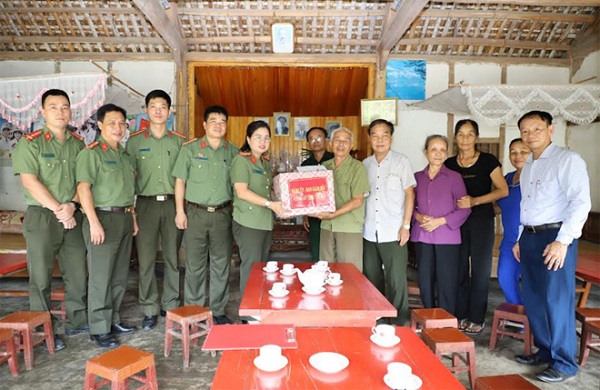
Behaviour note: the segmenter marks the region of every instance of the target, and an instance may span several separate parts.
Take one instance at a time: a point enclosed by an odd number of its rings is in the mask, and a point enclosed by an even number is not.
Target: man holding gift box
[[[416,181],[409,162],[406,156],[391,150],[392,138],[394,127],[392,123],[379,118],[369,125],[368,134],[374,154],[363,161],[368,173],[369,182],[372,192],[366,203],[366,220],[363,233],[364,244],[363,260],[364,274],[394,306],[398,312],[398,317],[391,320],[398,325],[403,325],[408,318],[408,297],[406,275],[408,253],[406,244],[410,236],[410,223],[413,211]]]
[[[362,255],[363,249],[362,232],[365,219],[365,206],[364,199],[369,193],[370,189],[366,170],[363,164],[349,155],[354,142],[353,133],[344,126],[333,131],[331,135],[331,140],[334,158],[322,164],[328,169],[334,171],[334,184],[336,211],[316,214],[312,216],[321,219],[320,250],[320,259],[332,262],[348,262],[353,264],[362,272]]]

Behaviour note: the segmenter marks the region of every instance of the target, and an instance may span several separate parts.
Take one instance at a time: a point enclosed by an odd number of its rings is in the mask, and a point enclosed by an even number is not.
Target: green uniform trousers
[[[164,265],[163,287],[161,304],[164,311],[179,307],[180,303],[179,294],[179,284],[178,253],[183,234],[182,230],[177,229],[175,222],[175,207],[174,200],[158,201],[154,198],[144,198],[138,196],[136,204],[137,218],[139,229],[135,239],[138,258],[139,274],[139,300],[142,312],[146,316],[158,315],[160,311],[155,266],[159,241],[161,245]]]
[[[238,245],[241,262],[240,269],[240,299],[242,299],[248,280],[250,271],[254,262],[266,262],[268,259],[272,238],[272,231],[249,228],[241,225],[233,220],[233,234]]]
[[[321,220],[317,218],[308,217],[309,225],[309,237],[311,256],[313,262],[316,262],[320,260],[319,256],[320,246],[320,230]]]
[[[206,298],[206,265],[209,261],[209,276],[210,280],[209,293],[209,306],[214,316],[225,315],[225,307],[229,298],[229,280],[233,241],[232,234],[232,221],[231,208],[228,207],[212,212],[188,203],[186,210],[188,221],[188,227],[184,235],[186,250],[186,270],[184,290],[184,305],[196,304],[204,307]]]
[[[363,262],[364,274],[371,282],[388,300],[397,310],[398,314],[396,318],[390,320],[395,324],[403,327],[408,318],[408,303],[407,280],[406,272],[407,268],[408,254],[407,245],[401,246],[397,242],[379,243],[364,240],[363,251]]]
[[[111,329],[111,325],[120,323],[119,310],[126,288],[132,246],[133,218],[130,213],[124,213],[101,211],[96,211],[105,233],[105,241],[99,245],[91,244],[89,221],[85,217],[83,227],[83,233],[88,253],[89,282],[88,287],[88,318],[90,329],[90,334],[95,335],[109,333]]]
[[[353,263],[362,273],[363,265],[362,255],[363,253],[363,244],[362,233],[333,232],[328,230],[321,230],[320,239],[320,259],[334,263],[339,262]]]
[[[27,258],[27,264],[29,276],[30,307],[31,311],[50,311],[51,280],[55,257],[57,257],[65,287],[65,301],[67,320],[64,328],[71,329],[77,329],[87,324],[87,286],[86,282],[87,272],[85,257],[86,251],[82,234],[82,214],[78,211],[74,214],[77,224],[75,228],[66,230],[51,210],[38,206],[29,206],[27,210],[23,225],[26,242]],[[55,331],[59,319],[52,315],[53,326]]]

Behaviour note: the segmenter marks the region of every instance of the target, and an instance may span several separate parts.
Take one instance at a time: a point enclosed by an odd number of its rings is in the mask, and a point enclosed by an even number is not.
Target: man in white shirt
[[[528,365],[548,365],[547,369],[535,375],[542,381],[550,383],[562,382],[576,374],[579,368],[575,360],[577,349],[575,322],[575,274],[578,240],[591,207],[589,180],[585,162],[578,154],[553,144],[551,138],[554,132],[551,114],[541,111],[531,111],[521,117],[518,123],[522,139],[532,151],[523,169],[520,180],[522,193],[520,220],[520,239],[513,249],[515,256],[521,263],[524,304],[538,351],[532,355],[515,355],[516,362]]]
[[[372,122],[367,130],[374,154],[363,161],[368,177],[371,193],[366,202],[366,215],[363,233],[363,273],[396,308],[399,315],[390,321],[398,325],[403,325],[408,318],[408,299],[406,273],[408,253],[406,245],[410,235],[410,226],[414,205],[414,189],[416,182],[409,161],[406,156],[391,150],[392,138],[394,130],[393,124],[380,118]]]

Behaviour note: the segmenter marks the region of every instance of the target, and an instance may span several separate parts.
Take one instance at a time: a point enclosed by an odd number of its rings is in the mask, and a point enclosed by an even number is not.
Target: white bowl
[[[336,373],[346,368],[349,364],[349,359],[343,355],[338,353],[330,352],[322,352],[312,355],[309,359],[310,365],[319,371],[330,374]]]

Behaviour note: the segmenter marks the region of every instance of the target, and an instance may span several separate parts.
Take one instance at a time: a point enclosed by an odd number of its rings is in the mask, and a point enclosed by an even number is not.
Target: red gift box
[[[323,212],[332,212],[336,210],[335,203],[333,172],[329,170],[321,170],[317,171],[312,171],[288,173],[281,173],[274,178],[274,188],[276,197],[282,201],[283,207],[287,210],[286,217],[313,214]]]

